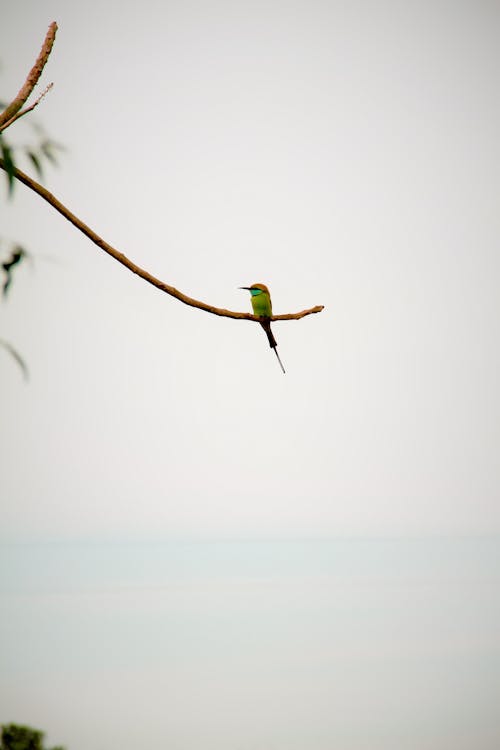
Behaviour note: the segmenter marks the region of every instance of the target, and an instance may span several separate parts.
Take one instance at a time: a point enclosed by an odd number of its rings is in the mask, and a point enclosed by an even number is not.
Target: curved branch
[[[10,124],[14,120],[16,115],[25,103],[36,85],[39,79],[50,54],[54,42],[57,29],[57,25],[55,21],[50,25],[40,52],[37,59],[26,80],[16,97],[0,115],[0,130],[8,123]]]
[[[190,297],[181,292],[174,287],[158,279],[151,274],[134,263],[123,254],[110,245],[68,209],[51,193],[42,186],[19,169],[15,168],[13,174],[17,179],[39,195],[84,234],[101,249],[135,274],[162,291],[174,297],[185,304],[219,316],[260,322],[260,318],[248,313],[238,312],[216,307]],[[300,312],[272,316],[271,321],[298,319],[310,314],[322,312],[324,306],[320,305]],[[4,160],[0,158],[0,167],[6,170],[6,166]]]

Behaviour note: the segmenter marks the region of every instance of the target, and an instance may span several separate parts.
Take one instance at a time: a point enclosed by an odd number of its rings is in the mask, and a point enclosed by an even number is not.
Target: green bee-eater
[[[270,346],[274,351],[284,374],[285,370],[279,356],[276,348],[277,344],[271,329],[271,324],[269,319],[272,317],[272,304],[269,290],[264,284],[256,283],[249,287],[239,287],[250,291],[251,297],[251,301],[254,315],[261,317],[260,323],[266,333]]]

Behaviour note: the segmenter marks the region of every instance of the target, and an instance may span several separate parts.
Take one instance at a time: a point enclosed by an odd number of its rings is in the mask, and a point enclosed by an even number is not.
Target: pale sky
[[[149,747],[219,750],[497,750],[500,634],[497,539],[457,537],[500,533],[499,256],[500,218],[500,3],[487,1],[307,2],[147,1],[18,1],[2,8],[0,27],[0,100],[14,97],[33,63],[51,20],[60,27],[39,91],[53,80],[54,88],[32,116],[5,133],[13,143],[30,143],[34,121],[66,147],[59,169],[47,167],[45,186],[112,245],[165,282],[212,305],[250,312],[249,294],[237,288],[261,281],[270,287],[276,314],[324,304],[321,314],[273,325],[286,372],[284,376],[258,324],[215,317],[182,304],[145,283],[108,257],[29,189],[19,184],[10,202],[0,174],[0,259],[14,240],[29,248],[34,262],[18,269],[8,300],[0,302],[0,336],[16,346],[31,368],[28,384],[7,352],[0,349],[0,599],[9,616],[0,618],[0,722],[17,721],[48,730],[50,742],[76,750]]]
[[[499,473],[499,363],[500,108],[499,5],[494,2],[108,2],[17,2],[4,8],[0,30],[0,98],[11,99],[22,85],[52,19],[60,28],[40,89],[52,80],[55,87],[31,117],[67,148],[58,170],[47,168],[45,185],[96,232],[144,268],[193,297],[234,310],[250,310],[249,297],[237,287],[263,281],[271,290],[275,314],[325,304],[322,314],[273,325],[287,373],[283,375],[257,324],[218,318],[187,307],[147,285],[105,255],[31,191],[19,184],[10,203],[1,184],[0,237],[26,245],[35,263],[20,270],[1,312],[0,337],[10,340],[27,360],[32,377],[26,385],[12,360],[0,350],[2,471],[1,538],[7,540],[70,538],[159,538],[178,534],[241,536],[500,532]],[[32,139],[29,122],[12,127],[5,136],[15,143]]]

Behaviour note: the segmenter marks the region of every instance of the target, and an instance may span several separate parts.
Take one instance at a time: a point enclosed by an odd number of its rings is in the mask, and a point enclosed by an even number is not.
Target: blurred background
[[[196,2],[18,2],[3,10],[0,31],[0,99],[10,102],[24,81],[52,20],[59,22],[57,40],[37,92],[52,80],[55,86],[34,112],[5,131],[4,138],[18,150],[35,139],[34,122],[66,149],[57,153],[59,169],[46,164],[44,183],[66,206],[129,258],[186,294],[224,308],[250,311],[249,295],[237,287],[261,281],[270,287],[276,314],[324,304],[322,314],[273,325],[287,375],[283,375],[258,325],[207,315],[162,294],[113,261],[26,187],[17,184],[11,200],[0,183],[0,256],[5,259],[16,241],[31,252],[31,261],[20,264],[1,308],[0,337],[14,346],[30,368],[27,383],[9,352],[0,348],[2,601],[5,607],[0,719],[39,725],[72,750],[139,744],[148,726],[147,742],[175,748],[425,748],[497,748],[498,635],[499,431],[499,252],[499,6],[489,2]],[[290,644],[277,666],[273,656],[283,642]]]

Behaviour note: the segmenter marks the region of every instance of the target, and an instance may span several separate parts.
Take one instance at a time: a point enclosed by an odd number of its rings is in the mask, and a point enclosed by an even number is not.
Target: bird
[[[283,373],[285,373],[285,370],[277,351],[277,343],[271,329],[270,319],[272,316],[272,305],[270,293],[268,287],[261,283],[255,283],[248,287],[239,287],[242,289],[250,291],[252,308],[255,315],[261,318],[260,323],[266,333],[270,346],[275,353]]]

